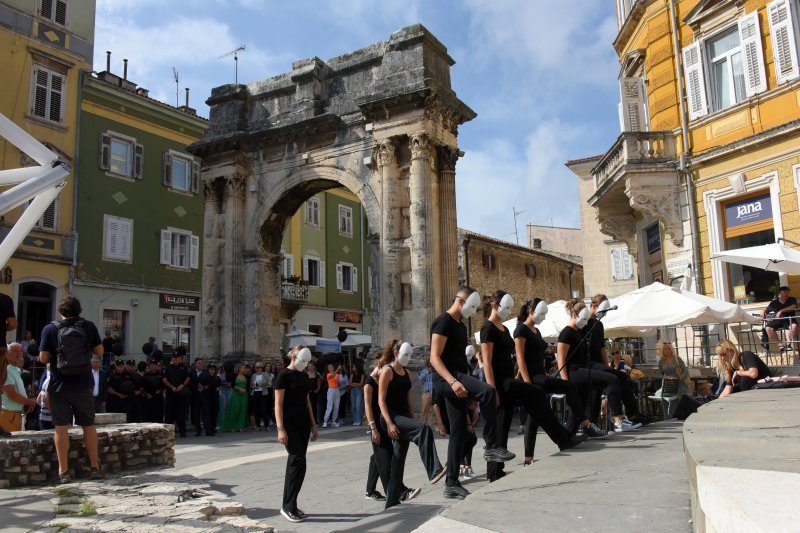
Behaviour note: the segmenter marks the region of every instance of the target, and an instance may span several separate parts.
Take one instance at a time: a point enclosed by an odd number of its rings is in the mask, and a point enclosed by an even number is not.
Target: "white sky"
[[[418,22],[426,26],[447,48],[457,64],[451,69],[453,89],[479,116],[459,129],[459,146],[466,154],[457,165],[458,226],[506,240],[514,240],[512,206],[523,213],[517,218],[522,244],[525,223],[579,227],[576,178],[564,165],[564,161],[605,152],[619,135],[617,74],[619,67],[611,44],[617,34],[614,0],[287,0],[98,0],[95,45],[95,70],[105,69],[105,50],[112,50],[112,71],[121,74],[123,57],[129,60],[128,79],[150,90],[150,96],[175,105],[174,66],[180,74],[179,104],[183,105],[184,87],[191,87],[191,105],[207,117],[206,99],[213,87],[233,82],[233,58],[217,58],[243,44],[248,48],[239,58],[239,81],[245,83],[288,72],[294,60],[315,56],[326,59],[387,39],[393,31]]]

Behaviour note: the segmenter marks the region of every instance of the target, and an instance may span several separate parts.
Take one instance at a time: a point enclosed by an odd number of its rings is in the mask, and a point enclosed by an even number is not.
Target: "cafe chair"
[[[659,403],[665,420],[669,419],[669,414],[671,410],[671,403],[680,400],[677,392],[680,381],[678,380],[669,380],[665,378],[662,381],[661,392],[661,396],[653,395],[648,396],[648,399]],[[666,402],[666,410],[664,405]]]

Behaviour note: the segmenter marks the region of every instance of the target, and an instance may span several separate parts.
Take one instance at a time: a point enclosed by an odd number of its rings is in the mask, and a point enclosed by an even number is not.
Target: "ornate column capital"
[[[409,145],[411,152],[412,159],[421,159],[430,157],[431,148],[430,139],[427,133],[423,132],[416,132],[409,135]]]
[[[439,159],[439,166],[442,172],[455,172],[456,164],[459,158],[463,156],[464,152],[461,151],[448,146],[437,146],[437,151]]]
[[[243,198],[245,190],[246,184],[246,180],[243,176],[235,175],[230,177],[225,178],[226,190],[227,195],[232,197],[239,198]]]
[[[397,143],[394,138],[390,138],[379,141],[376,148],[376,154],[379,166],[383,167],[388,166],[395,166],[397,162],[397,157],[396,153]]]
[[[203,186],[204,198],[205,202],[215,202],[219,200],[219,191],[217,185],[218,183],[216,179],[211,179],[203,182]]]

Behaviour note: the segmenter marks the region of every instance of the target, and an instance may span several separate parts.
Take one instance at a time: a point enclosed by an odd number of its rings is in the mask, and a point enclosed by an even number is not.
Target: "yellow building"
[[[76,150],[80,71],[92,69],[95,9],[95,0],[2,0],[0,4],[0,88],[0,112],[59,155],[63,161],[73,169],[77,165]],[[69,288],[70,268],[73,263],[75,246],[73,205],[74,179],[72,173],[60,194],[17,251],[0,276],[0,290],[15,299],[19,328],[9,336],[20,338],[26,329],[38,335],[44,325],[55,318],[55,304]],[[18,168],[34,164],[8,141],[0,144],[0,169]],[[0,223],[0,236],[6,235],[22,211],[20,208],[4,215]]]
[[[800,68],[797,63],[800,38],[800,0],[617,0],[619,31],[614,43],[619,61],[621,135],[606,154],[567,163],[580,178],[582,221],[597,221],[607,247],[628,245],[639,286],[657,280],[678,285],[688,264],[695,268],[697,289],[705,294],[740,303],[762,303],[772,298],[778,286],[788,284],[800,292],[800,279],[710,260],[718,251],[774,242],[781,237],[800,242]],[[586,282],[598,284],[609,279],[610,264],[592,266],[586,261]]]

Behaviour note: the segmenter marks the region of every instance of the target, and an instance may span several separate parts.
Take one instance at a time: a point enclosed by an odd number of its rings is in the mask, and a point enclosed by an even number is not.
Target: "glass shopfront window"
[[[116,343],[122,344],[124,352],[127,352],[126,338],[126,334],[128,319],[128,312],[123,310],[103,309],[103,326],[100,332],[103,336],[106,331],[110,331],[112,337]]]
[[[770,193],[762,193],[744,198],[738,198],[724,205],[725,239],[725,250],[730,250],[774,243],[775,241]],[[731,302],[748,303],[769,301],[776,295],[780,284],[778,273],[754,267],[728,263],[728,270]]]
[[[189,315],[164,314],[162,320],[161,349],[164,354],[172,354],[178,346],[184,346],[188,354],[192,354],[192,331],[194,323],[194,317]]]

